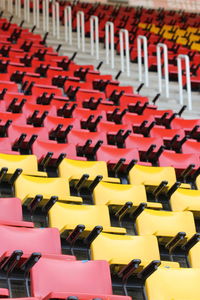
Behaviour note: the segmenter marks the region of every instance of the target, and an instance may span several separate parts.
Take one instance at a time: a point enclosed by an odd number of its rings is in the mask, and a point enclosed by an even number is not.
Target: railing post
[[[69,43],[71,46],[72,44],[72,17],[71,6],[66,6],[64,10],[64,18],[65,34],[65,41]]]
[[[27,18],[27,2],[28,1],[24,0],[24,19],[26,22]]]
[[[27,8],[26,6],[27,10],[26,14],[27,18],[27,21],[29,24],[30,20],[30,0],[26,0],[27,2]]]
[[[36,25],[36,26],[38,29],[40,24],[39,21],[40,12],[39,9],[39,0],[33,0],[33,24]]]
[[[191,110],[192,110],[192,102],[191,87],[190,70],[190,61],[188,56],[180,54],[177,59],[178,69],[178,73],[179,91],[179,101],[182,106],[183,104],[183,90],[182,73],[182,60],[186,61],[185,62],[186,70],[186,83],[187,87],[188,103],[188,109]]]
[[[52,33],[54,37],[56,34],[56,11],[55,4],[53,1],[52,6]]]
[[[6,8],[6,4],[5,0],[1,0],[0,4],[1,2],[1,7],[4,11]]]
[[[60,37],[60,8],[59,8],[60,6],[58,2],[57,3],[56,1],[55,6],[56,12],[55,10],[56,14],[56,31],[57,39],[61,38]]]
[[[44,0],[42,2],[42,10],[43,24],[43,31],[46,31],[46,1]]]
[[[45,9],[46,13],[46,30],[48,33],[49,29],[49,0],[47,0],[45,1],[46,7],[46,11]]]
[[[128,78],[130,75],[130,60],[129,43],[129,34],[128,30],[124,29],[120,29],[119,34],[120,44],[120,48],[121,66],[121,71],[123,72],[125,71],[124,54],[124,49],[125,51],[126,59],[126,70]],[[125,49],[124,48],[124,43],[125,45]]]
[[[90,19],[90,34],[91,50],[91,54],[93,57],[94,53],[94,41],[96,45],[96,59],[99,59],[99,21],[97,16],[91,16]]]
[[[8,6],[8,10],[12,15],[13,11],[13,0],[7,0],[8,2],[7,8]]]
[[[141,42],[143,42],[144,55],[144,59],[145,77],[145,84],[147,88],[149,86],[149,82],[148,65],[148,55],[147,38],[144,36],[140,36],[142,35],[138,36],[137,41],[138,59],[138,67],[139,77],[139,81],[142,82],[142,47]]]
[[[77,15],[77,45],[78,49],[81,49],[82,48],[82,52],[85,52],[85,27],[84,16],[84,12],[80,11],[78,11],[76,17]],[[81,41],[82,38],[82,42]],[[82,43],[82,46],[81,45]]]
[[[164,60],[164,64],[165,80],[165,85],[166,97],[169,98],[169,78],[168,61],[168,50],[167,45],[160,43],[157,46],[157,65],[158,79],[159,91],[161,94],[162,90],[162,71],[161,54],[161,49],[163,49]]]
[[[17,0],[18,4],[18,9],[17,16],[20,17],[21,17],[21,0]]]
[[[106,55],[106,64],[109,64],[109,61],[111,60],[111,67],[113,70],[114,66],[114,24],[111,22],[106,22],[105,29],[105,37]],[[111,58],[111,59],[109,59],[109,53]]]

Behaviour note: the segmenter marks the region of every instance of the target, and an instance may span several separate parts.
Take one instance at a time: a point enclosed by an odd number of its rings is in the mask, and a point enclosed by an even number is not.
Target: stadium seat
[[[49,210],[49,223],[50,227],[55,227],[59,229],[61,233],[61,237],[66,235],[70,231],[74,230],[78,224],[83,224],[86,231],[92,231],[95,226],[102,226],[104,232],[121,233],[125,233],[126,231],[124,228],[112,227],[110,223],[109,212],[108,207],[104,205],[74,205],[58,202]]]
[[[23,220],[21,199],[15,198],[1,198],[0,203],[0,224],[4,225],[20,227],[20,226],[25,227],[32,227],[34,226],[32,222],[27,222]]]
[[[61,247],[59,231],[55,228],[26,228],[0,225],[0,233],[3,241],[0,251],[0,255],[6,257],[10,256],[15,250],[22,250],[26,257],[30,256],[34,252],[40,252],[43,256],[48,255],[53,255],[57,256],[61,255]]]
[[[124,265],[128,265],[133,259],[140,259],[141,261],[138,269],[140,270],[154,260],[160,260],[160,255],[157,240],[153,235],[130,236],[124,235],[114,235],[107,233],[101,233],[93,242],[91,246],[91,255],[92,259],[97,260],[107,260],[111,266],[116,268],[112,271],[117,271],[118,266],[118,273]],[[179,267],[178,263],[174,262],[173,263],[167,262],[162,262],[162,266],[166,263],[170,267]]]
[[[200,211],[199,199],[200,195],[200,191],[198,190],[186,189],[180,188],[176,190],[171,197],[170,202],[171,207],[173,211],[186,211],[188,210],[193,212],[197,214],[197,216],[199,211]]]
[[[127,202],[131,202],[133,207],[136,207],[142,203],[146,203],[147,206],[151,208],[162,208],[162,205],[159,203],[148,202],[147,199],[145,188],[143,185],[139,184],[140,185],[121,184],[106,182],[100,182],[95,188],[93,192],[93,196],[94,204],[98,205],[102,205],[102,204],[110,206],[113,206],[115,210],[119,206],[124,206]]]
[[[14,185],[15,192],[15,196],[21,199],[23,205],[28,206],[31,210],[35,210],[39,206],[43,207],[44,209],[48,207],[48,203],[56,199],[60,201],[78,202],[78,203],[83,201],[80,197],[76,197],[70,196],[69,189],[69,184],[67,180],[63,178],[54,178],[36,177],[32,176],[20,175],[16,181]]]
[[[72,262],[49,258],[41,258],[39,262],[31,269],[31,296],[45,298],[43,297],[62,299],[70,296],[74,296],[81,299],[103,298],[104,299],[108,298],[112,300],[131,300],[131,297],[112,295],[112,287],[109,266],[107,262],[103,261],[74,261]],[[99,278],[98,273],[101,272],[102,276]]]
[[[140,214],[136,220],[136,227],[139,235],[151,234],[162,237],[168,237],[168,238],[176,236],[180,232],[185,232],[187,237],[193,236],[196,232],[193,215],[190,211],[182,212],[170,212],[164,211],[150,210],[146,209]]]
[[[32,155],[16,155],[4,154],[0,154],[0,168],[4,168],[5,167],[7,168],[9,173],[14,173],[17,168],[21,168],[24,175],[41,176],[47,176],[46,173],[38,171],[37,159],[36,156]]]
[[[66,157],[59,166],[59,176],[63,178],[73,179],[80,179],[82,176],[82,174],[88,174],[92,180],[93,179],[97,177],[95,176],[103,176],[102,180],[104,181],[113,182],[119,182],[119,179],[115,178],[112,178],[108,176],[108,172],[106,163],[103,161],[86,161],[67,159]]]
[[[149,300],[172,299],[180,300],[181,299],[189,299],[198,300],[200,271],[198,268],[191,268],[187,269],[181,268],[178,269],[174,268],[163,268],[159,267],[157,271],[147,278],[145,285],[146,294]],[[170,286],[170,289],[166,288]]]

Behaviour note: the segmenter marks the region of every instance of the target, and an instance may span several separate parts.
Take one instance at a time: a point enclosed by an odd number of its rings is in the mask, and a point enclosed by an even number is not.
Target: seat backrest
[[[88,205],[74,205],[58,202],[54,204],[54,206],[50,209],[49,214],[49,223],[51,227],[57,227],[60,231],[63,227],[68,226],[71,228],[75,228],[77,224],[82,224],[86,226],[86,228],[88,227],[92,228],[96,226],[96,225],[100,225],[104,227],[110,227],[110,223],[109,212],[107,206],[103,205],[98,206]]]
[[[64,159],[63,160],[59,166],[59,173],[60,177],[68,178],[72,176],[79,178],[81,178],[82,174],[87,174],[92,177],[97,177],[95,176],[100,175],[107,178],[108,177],[108,173],[107,166],[105,162],[106,161],[86,161],[67,159],[68,158]]]
[[[138,165],[134,165],[134,167],[130,170],[129,175],[129,177],[130,183],[137,184],[154,185],[158,185],[163,181],[167,181],[170,186],[174,184],[176,182],[176,178],[175,169],[172,167],[155,167]]]
[[[92,259],[97,260],[101,259],[106,260],[110,263],[112,263],[111,260],[114,260],[117,265],[117,262],[123,264],[128,264],[131,260],[136,259],[140,259],[142,263],[150,262],[153,260],[159,260],[160,258],[159,250],[156,236],[139,236],[115,235],[107,233],[101,233],[93,242],[91,246],[91,251]]]
[[[13,221],[22,221],[22,207],[20,199],[16,198],[1,198],[0,203],[0,220]]]
[[[45,197],[50,198],[53,196],[57,196],[59,200],[66,200],[68,195],[70,195],[69,190],[69,185],[67,181],[63,178],[56,178],[38,177],[22,175],[20,175],[17,179],[15,183],[15,195],[23,201],[28,198],[33,198],[37,195],[39,194],[44,196],[45,199]]]
[[[22,250],[24,254],[30,254],[34,252],[39,252],[45,255],[49,254],[50,255],[61,255],[61,247],[60,236],[59,232],[57,228],[27,228],[7,226],[0,226],[0,234],[3,241],[0,246],[0,257],[5,251],[11,253],[16,250]]]
[[[32,268],[31,273],[31,292],[33,296],[38,297],[44,297],[51,292],[57,293],[66,292],[70,292],[74,294],[79,293],[84,293],[93,295],[97,294],[108,295],[112,295],[112,286],[111,282],[109,266],[106,261],[65,261],[57,259],[41,258],[37,264]]]
[[[179,212],[164,211],[160,211],[149,209],[145,209],[138,217],[136,220],[136,225],[137,231],[139,235],[152,234],[159,236],[173,237],[177,235],[178,232],[185,232],[187,237],[193,236],[196,232],[193,214],[189,211]]]
[[[198,300],[199,296],[200,287],[199,289],[200,273],[200,269],[186,268],[162,268],[160,267],[157,271],[152,274],[146,281],[146,289],[148,300],[163,300],[167,299],[182,300],[189,300],[187,299]]]
[[[124,205],[127,201],[132,201],[134,205],[138,205],[142,202],[147,202],[145,187],[142,185],[119,184],[107,182],[100,182],[96,187],[93,192],[93,196],[95,204],[109,204],[109,202],[114,202],[117,204],[122,204],[124,201]]]

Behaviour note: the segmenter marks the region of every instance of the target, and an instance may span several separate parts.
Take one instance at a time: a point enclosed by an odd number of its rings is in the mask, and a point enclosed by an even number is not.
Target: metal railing
[[[128,30],[124,29],[120,29],[119,34],[120,44],[120,48],[121,66],[121,71],[124,72],[125,72],[125,57],[123,56],[126,56],[126,71],[128,78],[130,75],[130,60],[129,43],[129,34]]]
[[[164,75],[165,81],[165,93],[167,98],[169,98],[169,78],[168,61],[168,49],[166,44],[159,43],[157,46],[157,67],[158,79],[158,83],[159,93],[162,93],[162,69],[161,54],[161,50],[163,50],[164,62],[164,71],[165,77]]]
[[[77,45],[78,49],[81,49],[83,53],[84,51],[85,53],[85,25],[84,16],[84,12],[80,11],[78,11],[76,17],[77,15]]]
[[[149,80],[148,63],[148,53],[147,38],[145,36],[141,36],[141,35],[137,37],[137,42],[138,60],[138,66],[139,80],[140,82],[144,81],[142,79],[142,43],[143,41],[143,45],[144,61],[144,66],[145,80],[145,84],[147,88],[149,85]]]
[[[105,29],[105,39],[106,57],[106,64],[108,64],[110,63],[112,69],[113,69],[115,65],[114,58],[114,23],[110,22],[106,22]],[[110,55],[110,59],[109,57]]]
[[[96,58],[98,61],[99,57],[99,21],[97,16],[91,16],[90,19],[90,39],[91,51],[91,55],[94,56],[96,50]],[[95,47],[94,45],[95,43]]]
[[[192,102],[191,87],[190,70],[190,61],[188,56],[186,55],[180,54],[177,59],[178,71],[179,92],[179,101],[182,106],[184,101],[183,96],[183,80],[182,67],[182,63],[183,59],[185,61],[186,73],[186,80],[187,92],[188,100],[187,98],[188,104],[188,109],[191,110],[192,110]]]
[[[65,41],[69,43],[71,46],[72,44],[72,17],[71,6],[66,6],[64,10],[64,19],[65,35]]]

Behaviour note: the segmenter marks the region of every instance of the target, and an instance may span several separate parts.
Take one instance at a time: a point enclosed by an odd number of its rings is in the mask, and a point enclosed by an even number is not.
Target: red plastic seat
[[[78,130],[72,129],[69,134],[68,137],[68,143],[72,143],[75,145],[84,145],[87,140],[91,140],[92,142],[91,146],[92,145],[96,144],[99,140],[102,140],[104,143],[105,144],[107,143],[106,134],[102,132],[90,132],[87,130],[81,129],[83,130]]]
[[[118,93],[123,92],[127,94],[134,94],[134,92],[133,87],[129,86],[119,86],[113,85],[108,84],[106,87],[105,93],[106,91],[106,96],[108,99],[115,90]]]
[[[43,256],[46,255],[61,255],[61,246],[59,230],[56,228],[26,228],[0,225],[0,233],[2,238],[4,242],[0,245],[0,256],[4,255],[8,256],[14,251],[19,249],[22,250],[25,255],[29,255],[35,252],[41,252]]]
[[[48,140],[48,133],[47,129],[43,127],[39,128],[34,127],[27,125],[22,126],[18,125],[11,125],[8,130],[8,136],[12,144],[12,146],[19,147],[17,146],[21,147],[21,143],[18,145],[20,137],[25,134],[26,135],[24,140],[22,141],[28,144],[29,144],[34,135],[37,135],[37,137],[45,141],[46,140]],[[35,139],[33,139],[33,140],[29,146],[32,147],[32,143],[34,143]]]
[[[58,125],[63,125],[62,129],[64,130],[65,129],[70,125],[72,125],[74,129],[80,129],[80,120],[79,122],[78,118],[65,118],[54,116],[47,116],[44,121],[44,127],[48,128],[49,132],[50,130],[54,130],[56,129]]]
[[[107,299],[124,299],[131,300],[131,297],[117,296],[112,295],[112,286],[109,265],[106,261],[64,261],[60,259],[41,258],[37,264],[32,268],[31,273],[31,292],[32,296],[37,297],[45,297],[58,298],[63,297],[67,298],[69,296],[77,296],[78,298],[87,297],[97,298],[107,297]]]
[[[190,164],[194,164],[196,166],[193,168],[197,169],[200,166],[200,162],[199,155],[198,155],[194,153],[190,154],[176,153],[172,151],[168,150],[166,150],[160,155],[159,160],[159,166],[163,167],[167,166],[171,166],[177,169],[186,169]]]
[[[32,94],[37,97],[41,96],[43,93],[52,94],[52,93],[58,96],[62,96],[62,92],[61,89],[54,87],[56,86],[48,85],[40,85],[35,84],[32,89]]]
[[[158,137],[159,138],[147,137],[143,137],[131,135],[129,135],[126,140],[125,143],[127,148],[136,148],[140,151],[147,151],[151,145],[155,145],[157,147],[153,150],[158,150],[163,144],[163,143],[162,139]]]
[[[192,140],[187,140],[182,146],[182,153],[198,154],[200,157],[200,142],[199,142],[195,140],[191,139]]]
[[[185,134],[183,129],[167,129],[163,127],[159,126],[156,126],[151,130],[150,135],[152,137],[158,137],[163,139],[164,140],[171,140],[175,135],[179,135],[181,139],[182,138],[186,135]]]
[[[110,145],[108,146],[101,146],[96,155],[97,156],[97,160],[101,161],[105,161],[110,164],[114,163],[114,164],[116,163],[122,158],[126,159],[126,163],[128,163],[134,159],[139,161],[139,154],[137,149],[130,149],[132,148],[126,149],[118,148],[114,146],[110,146]]]
[[[200,120],[198,119],[193,119],[189,120],[189,119],[176,118],[172,121],[171,126],[171,128],[174,129],[183,129],[185,131],[191,131],[194,127],[198,125],[200,126]]]
[[[22,209],[21,200],[17,198],[1,198],[0,205],[0,224],[2,225],[17,226],[28,227],[34,227],[34,223],[30,222],[23,221]]]
[[[55,141],[46,141],[38,140],[33,144],[32,151],[34,155],[36,155],[39,161],[42,161],[46,156],[49,152],[52,152],[52,159],[56,159],[57,160],[61,154],[65,154],[67,158],[74,159],[78,159],[77,155],[76,154],[76,148],[74,144],[59,144]]]
[[[6,90],[10,92],[16,92],[17,94],[18,90],[18,87],[16,83],[9,81],[0,81],[0,90],[1,92],[4,88],[8,89]]]

